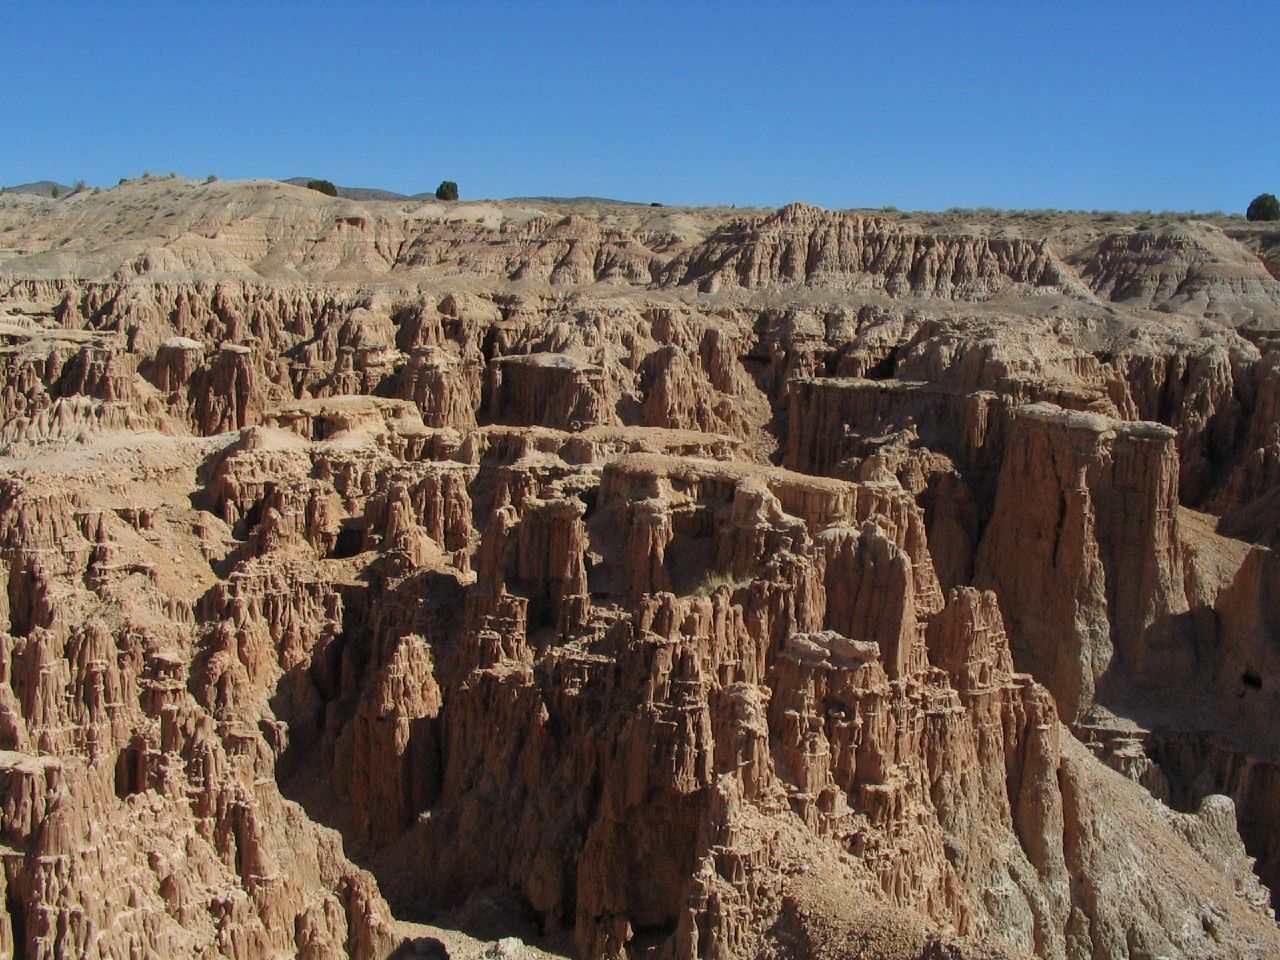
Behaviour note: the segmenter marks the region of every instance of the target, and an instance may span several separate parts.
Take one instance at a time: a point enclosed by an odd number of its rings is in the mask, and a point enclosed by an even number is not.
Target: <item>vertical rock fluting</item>
[[[1190,668],[1176,616],[1187,609],[1177,548],[1177,461],[1173,430],[1153,423],[1123,422],[1035,403],[1019,409],[1014,416],[992,518],[978,555],[977,580],[998,593],[1019,663],[1048,684],[1067,719],[1080,720],[1103,691],[1105,679],[1122,689],[1126,679],[1149,681]]]
[[[1276,396],[1267,286],[1245,245],[1198,225],[1152,240],[1125,223],[1080,216],[1067,227],[1011,216],[993,224],[791,208],[755,217],[631,206],[377,204],[326,198],[282,184],[187,184],[136,182],[60,204],[0,200],[7,252],[0,319],[0,952],[42,957],[390,957],[422,952],[392,932],[390,910],[473,929],[493,919],[590,960],[837,956],[1256,957],[1280,951],[1266,896],[1248,870],[1277,883],[1274,659]],[[161,188],[181,219],[161,236],[139,222],[122,263],[112,233],[56,246],[67,224],[113,223]],[[71,250],[85,279],[53,278]]]
[[[520,425],[536,424],[577,431],[591,426],[616,422],[608,392],[603,369],[561,354],[534,353],[529,355],[503,357],[490,367],[494,372],[490,395],[490,414],[496,422]]]
[[[1064,282],[1063,271],[1042,244],[1018,239],[920,235],[886,220],[853,213],[833,213],[803,204],[792,204],[767,216],[734,222],[711,236],[705,244],[669,264],[663,278],[709,292],[736,285],[747,289],[803,283],[829,283],[884,291],[894,296],[912,293],[959,299],[982,299],[1015,284],[1054,286]]]
[[[421,409],[423,421],[427,426],[466,429],[476,426],[476,413],[480,405],[483,366],[479,357],[465,356],[459,359],[440,349],[427,348],[414,351],[396,373],[391,395],[412,401]]]
[[[299,598],[281,580],[266,588],[245,587],[209,601],[238,630],[217,632],[189,686],[184,677],[195,644],[195,606],[168,592],[166,565],[144,535],[162,530],[178,504],[163,502],[145,511],[101,510],[91,489],[53,500],[17,485],[9,491],[1,516],[10,613],[4,651],[5,751],[0,763],[6,798],[0,825],[7,846],[4,860],[10,941],[26,957],[114,957],[149,950],[173,955],[245,957],[303,949],[302,935],[339,945],[352,956],[383,956],[392,942],[388,917],[370,878],[345,861],[337,836],[309,822],[271,788],[273,746],[253,722],[278,660],[309,641],[295,614]],[[68,562],[87,572],[78,584],[65,576]],[[306,620],[317,613],[303,600]]]
[[[831,474],[846,457],[866,457],[873,448],[866,442],[890,425],[899,429],[909,423],[922,435],[928,435],[933,450],[954,456],[968,472],[989,471],[998,451],[1000,403],[995,394],[980,392],[968,393],[936,388],[923,382],[881,381],[853,378],[802,378],[788,383],[790,424],[785,461],[789,468],[808,473]]]
[[[254,361],[252,348],[239,344],[228,343],[222,345],[214,358],[192,383],[192,416],[201,431],[208,434],[238,429],[255,421],[263,405],[263,392],[262,377]]]
[[[1220,478],[1222,465],[1231,460],[1244,411],[1239,394],[1242,365],[1223,345],[1217,344],[1191,352],[1123,354],[1112,362],[1121,369],[1121,375],[1114,381],[1110,392],[1119,396],[1118,406],[1128,418],[1162,422],[1176,428],[1179,454],[1179,489],[1182,502],[1194,505],[1203,504]]]
[[[1275,532],[1280,513],[1280,499],[1276,492],[1280,485],[1280,352],[1272,350],[1252,367],[1252,407],[1238,455],[1211,502],[1212,509],[1223,515],[1223,526],[1231,533],[1275,546],[1279,543]]]

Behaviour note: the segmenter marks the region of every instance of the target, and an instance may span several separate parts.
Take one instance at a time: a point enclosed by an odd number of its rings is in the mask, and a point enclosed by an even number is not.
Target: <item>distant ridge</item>
[[[642,201],[632,201],[590,196],[562,197],[544,196],[531,196],[529,197],[512,197],[507,200],[518,202],[552,202],[562,204],[572,204],[591,205],[606,204],[628,206],[648,206],[653,205]]]
[[[411,196],[392,191],[375,188],[336,186],[338,196],[345,199],[358,200],[385,200],[390,201],[412,199],[424,199],[434,197],[434,193],[422,193]],[[308,183],[319,178],[302,176],[286,179],[281,182],[306,188]]]
[[[35,195],[47,197],[52,196],[52,190],[56,188],[59,196],[64,196],[70,193],[74,189],[72,186],[46,180],[33,182],[0,188],[0,193],[11,193]]]
[[[338,197],[358,201],[415,201],[436,199],[434,190],[409,195],[379,188],[335,185]],[[592,196],[559,197],[541,195],[506,198],[514,202],[552,203],[564,205],[575,205],[658,206],[642,201],[634,201]],[[65,197],[74,190],[74,186],[46,180],[1,187],[0,193],[12,193],[51,197],[55,186],[60,197]],[[305,188],[313,180],[322,178],[304,176],[298,176],[278,181],[287,184]]]
[[[376,188],[335,185],[338,197],[360,201],[365,200],[382,201],[427,200],[435,198],[435,191],[429,191],[408,195],[393,191]],[[651,205],[644,202],[589,196],[560,197],[548,196],[507,197],[510,201],[566,204],[573,205],[597,205],[644,206]],[[310,181],[321,178],[301,176],[280,181],[305,188]]]

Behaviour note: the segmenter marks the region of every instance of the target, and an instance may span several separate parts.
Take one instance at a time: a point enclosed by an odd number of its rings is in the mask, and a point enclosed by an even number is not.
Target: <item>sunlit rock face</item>
[[[155,178],[65,200],[0,196],[0,925],[0,952],[24,957],[393,957],[434,949],[411,920],[594,958],[1261,957],[1280,953],[1269,893],[1280,881],[1280,730],[1273,724],[1279,686],[1280,286],[1257,255],[1267,240],[1236,221],[1129,224],[1125,218],[830,214],[801,204],[762,214],[620,205],[354,203],[272,182],[202,184]]]

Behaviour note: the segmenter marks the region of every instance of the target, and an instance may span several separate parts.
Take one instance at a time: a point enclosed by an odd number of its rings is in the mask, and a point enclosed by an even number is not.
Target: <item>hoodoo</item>
[[[1280,889],[1280,600],[1280,287],[1266,226],[1219,218],[1144,227],[1124,215],[976,219],[826,211],[801,204],[761,213],[581,203],[345,200],[284,183],[149,179],[66,198],[0,195],[0,954],[26,957],[391,958],[451,949],[606,960],[786,958],[1252,958],[1280,955],[1271,893]]]

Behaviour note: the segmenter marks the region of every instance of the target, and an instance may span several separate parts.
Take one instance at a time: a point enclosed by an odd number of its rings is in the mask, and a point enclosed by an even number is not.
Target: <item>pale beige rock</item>
[[[202,184],[149,179],[54,204],[0,195],[0,861],[0,951],[32,957],[404,957],[446,946],[454,955],[703,958],[833,957],[1250,958],[1280,953],[1266,884],[1280,884],[1275,527],[1280,406],[1273,337],[1280,315],[1265,239],[1247,224],[1167,224],[1140,231],[1134,218],[914,215],[506,203],[354,203],[271,182]]]

